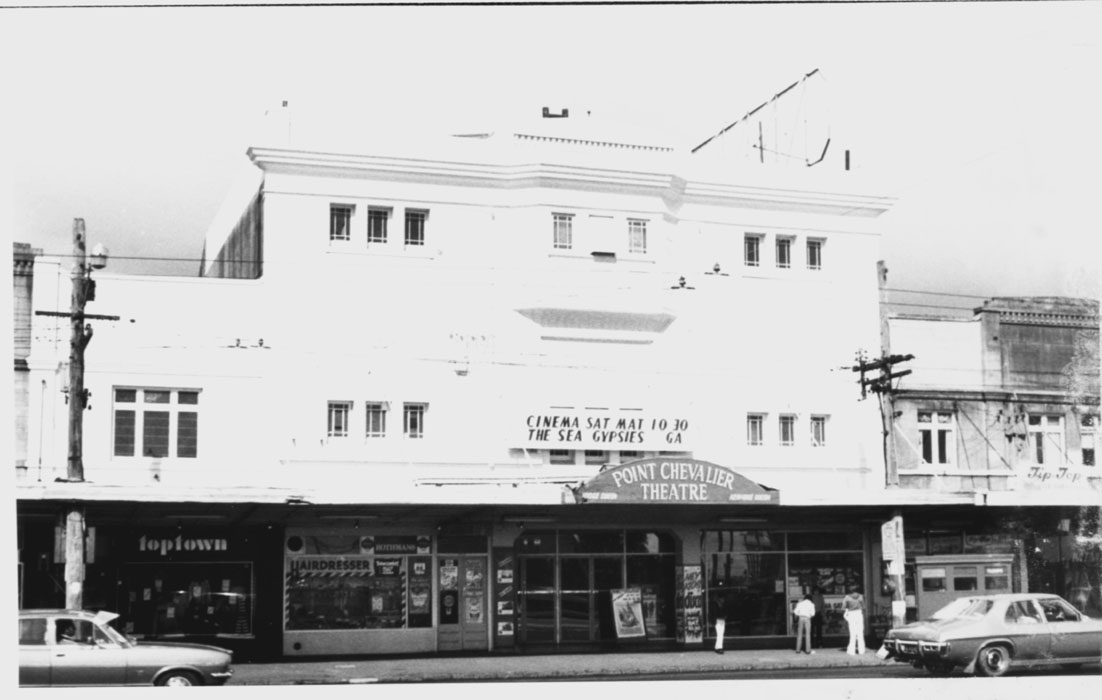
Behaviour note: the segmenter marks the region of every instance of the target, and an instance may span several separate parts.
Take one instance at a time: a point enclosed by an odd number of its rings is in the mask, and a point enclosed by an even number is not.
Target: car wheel
[[[202,684],[200,679],[194,672],[179,670],[181,671],[171,671],[163,675],[157,680],[156,685],[168,687],[180,687],[197,686]]]
[[[1011,663],[1011,654],[1009,648],[1003,645],[993,645],[980,650],[977,662],[977,670],[979,674],[991,677],[996,677],[1004,675],[1010,667]]]

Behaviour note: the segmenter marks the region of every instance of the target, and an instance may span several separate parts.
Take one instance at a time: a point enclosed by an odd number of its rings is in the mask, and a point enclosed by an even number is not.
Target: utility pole
[[[100,246],[95,249],[90,263],[86,258],[85,226],[82,218],[75,218],[73,225],[73,252],[72,291],[70,313],[71,331],[68,404],[69,408],[67,482],[78,483],[85,481],[82,455],[83,433],[83,413],[88,404],[89,393],[84,387],[84,352],[92,336],[92,326],[86,322],[85,304],[95,299],[95,284],[91,277],[92,269],[101,269],[106,266],[107,251]],[[83,508],[78,504],[73,504],[65,511],[63,524],[65,567],[64,574],[66,609],[79,609],[83,608],[83,583],[85,579],[85,525]]]

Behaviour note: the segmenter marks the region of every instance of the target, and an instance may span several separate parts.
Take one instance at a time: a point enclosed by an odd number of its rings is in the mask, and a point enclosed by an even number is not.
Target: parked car
[[[108,624],[119,615],[105,611],[96,613],[77,610],[42,609],[19,611],[19,684],[26,687],[63,686],[167,686],[222,685],[232,676],[232,652],[219,647],[195,644],[159,642],[155,643],[139,642],[125,636]]]
[[[989,676],[1002,676],[1012,667],[1030,667],[1050,665],[1074,666],[1102,662],[1102,621],[1085,616],[1059,596],[1039,593],[1022,593],[965,597],[959,598],[936,612],[928,619],[892,629],[885,635],[884,646],[890,658],[926,669],[935,674],[947,674],[960,667],[967,673]]]

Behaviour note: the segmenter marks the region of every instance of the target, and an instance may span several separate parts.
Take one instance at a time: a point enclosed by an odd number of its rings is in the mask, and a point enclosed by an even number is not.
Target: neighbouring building
[[[789,644],[792,605],[815,584],[827,593],[827,635],[844,636],[839,600],[851,585],[869,596],[871,633],[886,620],[880,534],[885,519],[903,514],[909,553],[937,554],[952,535],[971,547],[985,546],[969,528],[980,511],[974,490],[888,483],[879,405],[862,400],[849,365],[857,349],[880,346],[879,216],[892,205],[848,171],[733,169],[726,162],[567,116],[457,137],[336,145],[260,143],[206,240],[202,277],[170,278],[97,274],[96,312],[121,318],[99,322],[87,353],[86,385],[94,396],[84,421],[85,483],[56,481],[65,472],[67,319],[36,317],[28,365],[30,392],[27,468],[18,484],[22,605],[47,605],[63,599],[55,525],[62,506],[82,502],[89,529],[85,605],[116,610],[126,631],[139,637],[213,639],[259,657],[490,650],[504,652],[698,645],[714,634],[709,621],[722,607],[732,647]],[[67,272],[58,259],[37,259],[34,309],[64,309]],[[1006,588],[1029,585],[1007,569]]]

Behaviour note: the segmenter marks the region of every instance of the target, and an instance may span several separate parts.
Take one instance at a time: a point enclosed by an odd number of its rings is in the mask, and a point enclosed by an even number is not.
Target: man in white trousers
[[[716,600],[715,611],[714,615],[716,636],[715,647],[715,653],[720,654],[724,653],[723,646],[724,642],[726,618],[726,610],[727,606],[726,601],[726,597],[721,593]]]
[[[849,633],[849,640],[846,653],[852,655],[866,653],[864,634],[864,599],[857,586],[851,586],[850,591],[843,599],[844,618],[847,622]]]

